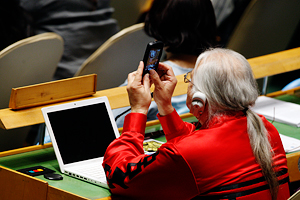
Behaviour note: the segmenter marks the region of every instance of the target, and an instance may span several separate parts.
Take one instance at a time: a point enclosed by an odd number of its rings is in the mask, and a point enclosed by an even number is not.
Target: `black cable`
[[[117,119],[126,113],[131,110],[131,107],[129,108],[115,117],[115,121],[117,121]]]
[[[117,121],[117,119],[132,109],[130,108],[128,108],[128,109],[121,113],[115,117],[115,121]],[[151,96],[153,99],[153,92],[151,92]]]

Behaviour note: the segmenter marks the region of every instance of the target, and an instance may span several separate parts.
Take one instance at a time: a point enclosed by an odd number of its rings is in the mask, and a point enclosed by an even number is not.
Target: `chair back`
[[[232,34],[227,44],[227,48],[234,50],[244,55],[247,59],[286,50],[295,33],[300,20],[300,0],[252,0],[248,5]],[[262,79],[258,79],[258,84],[262,94],[266,94],[269,80],[267,76]]]
[[[283,87],[282,91],[284,91],[292,89],[300,86],[300,78],[296,79],[288,84],[284,87]]]
[[[51,81],[57,67],[57,65],[61,58],[63,51],[63,39],[58,34],[52,33],[44,33],[21,40],[7,47],[0,52],[0,91],[1,95],[0,102],[0,108],[7,108],[9,105],[9,101],[12,88],[24,86]],[[4,130],[0,129],[0,151],[10,150],[23,147],[25,141],[29,131],[31,130],[31,126],[28,127],[18,128],[10,130]]]
[[[63,39],[58,35],[54,33],[44,33],[38,35],[27,38],[19,41],[11,45],[4,49],[0,53],[0,89],[1,95],[0,104],[0,108],[7,108],[9,104],[10,94],[12,88],[24,86],[51,81],[52,79],[58,63],[60,61],[63,51]]]
[[[296,191],[290,198],[287,199],[290,200],[299,200],[300,198],[300,190]]]
[[[155,39],[146,35],[143,29],[145,23],[141,23],[129,27],[122,30],[110,38],[95,51],[82,65],[75,75],[76,76],[85,75],[95,73],[97,74],[97,90],[101,90],[119,86],[124,82],[128,75],[128,73],[135,71],[143,57],[148,42],[153,41]]]
[[[286,50],[300,20],[300,0],[252,0],[249,4],[232,34],[227,44],[227,48],[237,51],[247,58],[250,58]]]

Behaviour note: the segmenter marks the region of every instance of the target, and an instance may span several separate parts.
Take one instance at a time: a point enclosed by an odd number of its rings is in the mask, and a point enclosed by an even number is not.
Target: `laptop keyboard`
[[[87,164],[89,165],[85,165],[80,167],[76,167],[76,171],[81,172],[79,173],[84,174],[88,176],[94,177],[98,179],[102,179],[105,178],[105,173],[103,167],[98,165],[92,164]]]

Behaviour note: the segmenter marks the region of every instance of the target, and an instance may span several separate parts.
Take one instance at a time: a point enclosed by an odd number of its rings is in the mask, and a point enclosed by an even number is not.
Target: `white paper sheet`
[[[280,135],[283,145],[285,152],[288,153],[293,152],[300,151],[300,140],[287,136],[280,134]]]
[[[251,108],[256,113],[264,115],[267,119],[276,121],[284,123],[298,127],[300,127],[300,105],[293,103],[283,101],[268,97],[264,96],[260,96],[256,101],[255,106]]]

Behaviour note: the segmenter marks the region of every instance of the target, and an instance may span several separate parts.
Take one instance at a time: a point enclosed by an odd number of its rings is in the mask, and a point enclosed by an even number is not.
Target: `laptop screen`
[[[52,127],[55,136],[56,142],[60,152],[62,159],[65,164],[91,159],[101,157],[103,157],[107,147],[112,141],[116,138],[114,130],[104,102],[103,103],[99,103],[85,106],[52,112],[48,113],[48,117]]]

